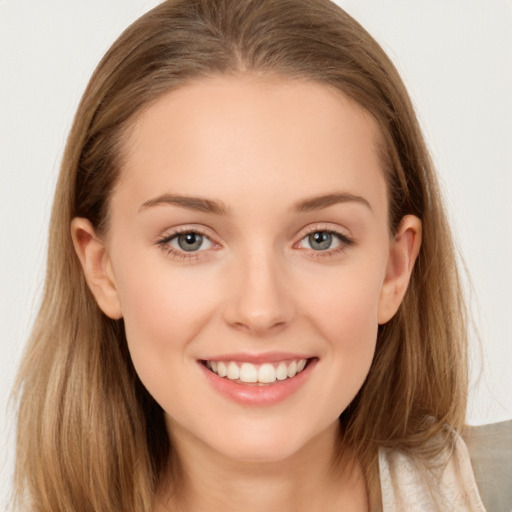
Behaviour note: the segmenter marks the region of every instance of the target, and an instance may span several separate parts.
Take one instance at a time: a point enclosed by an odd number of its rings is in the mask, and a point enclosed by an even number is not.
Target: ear
[[[388,262],[386,270],[386,274],[378,304],[378,324],[384,324],[392,318],[398,309],[407,289],[412,271],[421,246],[421,231],[422,227],[421,220],[417,217],[413,215],[405,215],[401,221],[397,232],[391,243]]]
[[[113,319],[118,319],[122,317],[121,308],[110,258],[104,243],[97,235],[92,225],[88,219],[76,217],[71,221],[71,233],[75,250],[81,263],[84,274],[88,285],[95,298],[98,305],[107,316]]]

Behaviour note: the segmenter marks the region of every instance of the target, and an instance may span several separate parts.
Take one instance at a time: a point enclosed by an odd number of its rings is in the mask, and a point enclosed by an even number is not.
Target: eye
[[[181,233],[173,236],[169,239],[167,243],[172,247],[177,250],[188,252],[194,252],[211,248],[212,244],[211,240],[205,236],[201,234],[196,232],[190,231],[191,232]]]
[[[316,251],[326,251],[336,249],[344,244],[347,245],[352,242],[345,236],[335,232],[326,230],[317,230],[306,235],[299,243],[299,247]]]
[[[188,252],[191,251],[195,251],[200,249],[203,243],[203,236],[196,233],[188,233],[186,234],[180,235],[176,237],[176,242],[180,249],[184,250]]]

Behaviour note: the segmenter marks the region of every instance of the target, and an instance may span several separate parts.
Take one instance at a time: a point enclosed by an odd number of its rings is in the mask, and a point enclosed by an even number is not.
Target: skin
[[[404,295],[420,245],[422,225],[417,217],[405,216],[396,234],[389,233],[387,190],[377,151],[378,129],[372,117],[340,93],[318,84],[247,76],[204,78],[164,95],[136,119],[127,136],[122,172],[110,202],[111,221],[108,233],[100,238],[86,219],[73,219],[71,233],[89,285],[103,311],[112,318],[124,318],[129,349],[140,379],[166,412],[168,429],[186,475],[182,490],[183,510],[294,510],[368,510],[365,486],[359,467],[340,473],[332,471],[332,455],[341,435],[337,419],[354,397],[368,374],[374,352],[378,325],[387,322],[396,311]],[[307,354],[317,360],[304,385],[283,401],[269,406],[247,406],[224,397],[205,379],[198,361],[233,353],[262,354],[272,351]],[[198,211],[187,206],[153,201],[167,194],[208,199],[222,206],[223,212]],[[204,242],[199,251],[185,253],[173,237],[176,228],[203,233]],[[297,209],[298,202],[335,193],[345,194],[345,200],[306,211]],[[310,245],[309,232],[334,232],[331,248],[321,251]]]

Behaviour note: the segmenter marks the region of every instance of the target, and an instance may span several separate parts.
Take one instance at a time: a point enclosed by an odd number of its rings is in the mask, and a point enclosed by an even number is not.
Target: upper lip
[[[241,363],[246,362],[254,364],[270,363],[291,360],[312,359],[310,358],[315,357],[310,354],[282,352],[270,352],[266,353],[253,354],[249,353],[234,353],[224,354],[217,356],[213,356],[201,359],[203,361],[232,361]]]

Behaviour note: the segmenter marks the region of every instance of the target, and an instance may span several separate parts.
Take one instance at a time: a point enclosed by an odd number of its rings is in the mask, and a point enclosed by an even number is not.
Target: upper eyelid
[[[207,238],[214,243],[218,244],[217,237],[211,235],[210,230],[197,226],[176,226],[178,227],[170,228],[164,231],[164,234],[157,236],[157,243],[161,243],[164,241],[169,241],[179,235],[189,233],[196,233],[202,236]]]
[[[299,230],[295,236],[301,240],[305,237],[312,233],[322,231],[326,231],[331,233],[336,234],[343,238],[349,239],[353,239],[351,232],[347,228],[343,228],[339,226],[331,224],[326,222],[327,223],[319,223],[308,226]]]

